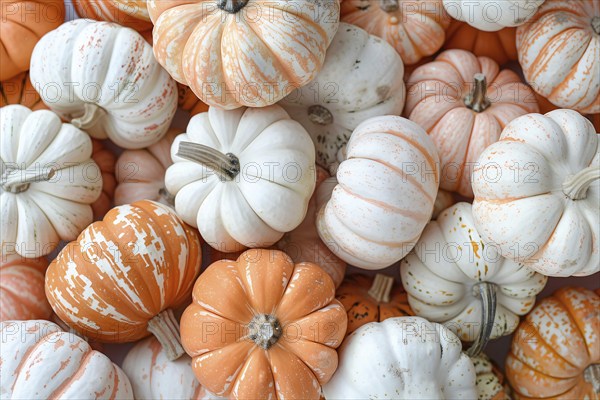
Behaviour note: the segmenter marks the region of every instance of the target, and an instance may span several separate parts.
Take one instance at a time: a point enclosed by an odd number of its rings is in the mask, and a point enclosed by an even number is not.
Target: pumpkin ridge
[[[563,291],[559,291],[554,297],[558,302],[567,311],[566,314],[572,325],[576,327],[579,334],[582,340],[585,345],[586,351],[588,354],[589,359],[592,364],[594,363],[592,356],[589,349],[590,347],[586,340],[586,337],[583,330],[579,325],[577,319],[573,318],[575,308],[571,306],[571,304],[565,300],[562,295]]]
[[[88,346],[87,351],[81,360],[78,368],[76,372],[70,376],[58,386],[54,392],[50,394],[49,399],[60,399],[63,393],[74,380],[82,375],[83,371],[83,367],[89,363],[89,360],[93,354],[93,350]],[[119,388],[116,384],[114,389]]]
[[[34,302],[30,302],[30,297],[28,296],[18,297],[19,293],[15,292],[10,285],[0,285],[4,292],[1,294],[4,296],[8,296],[15,303],[19,304],[23,304],[32,310],[33,307],[36,311],[41,311],[39,305]]]
[[[39,340],[28,349],[23,354],[19,363],[14,370],[14,375],[17,376],[19,375],[25,363],[33,351],[40,347],[45,341],[44,339],[48,336],[57,332],[52,332]],[[12,393],[17,382],[16,378],[11,386],[11,393]],[[39,329],[35,331],[39,333]]]

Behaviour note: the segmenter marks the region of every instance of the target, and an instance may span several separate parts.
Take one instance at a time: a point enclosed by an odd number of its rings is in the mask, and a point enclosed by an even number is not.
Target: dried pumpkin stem
[[[224,11],[229,13],[234,14],[241,10],[241,9],[245,7],[248,2],[248,0],[220,0],[217,7]]]
[[[567,178],[563,184],[562,189],[564,194],[573,200],[580,200],[586,198],[588,189],[592,183],[600,179],[600,165],[592,165]]]
[[[107,112],[101,107],[95,104],[91,103],[85,103],[84,108],[84,113],[81,117],[77,118],[71,120],[71,124],[80,129],[85,130],[89,129],[96,125],[100,119],[107,115]]]
[[[174,315],[172,309],[167,309],[157,315],[149,321],[147,330],[155,336],[160,343],[167,356],[168,359],[172,361],[177,359],[185,353],[180,341],[180,329],[179,324]]]
[[[591,384],[593,388],[596,393],[600,392],[600,364],[593,364],[589,366],[584,370],[584,380]]]
[[[201,144],[190,142],[185,142],[181,141],[179,145],[177,156],[190,161],[198,163],[214,170],[216,174],[220,176],[224,180],[232,180],[240,173],[240,163],[238,158],[234,155],[230,153],[224,154],[210,147]]]
[[[394,284],[394,278],[383,274],[376,274],[372,285],[368,293],[376,302],[381,303],[381,302],[388,303],[390,300],[390,294]]]
[[[468,356],[473,357],[479,355],[483,350],[487,344],[493,331],[496,309],[496,287],[493,283],[485,282],[480,282],[473,287],[473,290],[481,297],[482,305],[482,311],[481,326],[477,337],[471,347],[466,352]]]
[[[5,172],[2,176],[0,186],[4,192],[19,193],[26,191],[29,187],[31,183],[47,181],[51,179],[55,174],[55,170],[51,169],[39,171],[40,170],[27,170],[13,169]]]
[[[487,80],[484,74],[480,73],[474,74],[474,87],[472,91],[465,97],[464,102],[465,106],[470,109],[478,113],[485,111],[491,105],[490,101],[486,98],[487,90]]]
[[[323,125],[323,126],[332,124],[334,120],[332,113],[326,108],[320,105],[311,105],[307,111],[309,120],[314,123],[319,125]]]
[[[591,25],[593,29],[596,34],[600,35],[600,16],[596,16],[592,18]]]
[[[276,343],[281,336],[283,332],[282,326],[275,316],[266,314],[258,314],[252,319],[248,325],[248,337],[255,342],[256,345],[266,350]]]
[[[399,4],[398,0],[380,0],[380,7],[383,11],[388,12],[394,12],[399,10]]]

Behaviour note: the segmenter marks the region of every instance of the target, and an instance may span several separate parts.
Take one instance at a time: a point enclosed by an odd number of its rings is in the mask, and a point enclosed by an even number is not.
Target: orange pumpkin
[[[34,88],[30,80],[28,71],[14,77],[0,83],[0,107],[13,104],[20,104],[32,110],[47,109],[47,106],[42,101],[38,93]]]
[[[409,118],[424,128],[433,140],[437,148],[441,164],[441,176],[440,189],[457,193],[472,199],[471,172],[483,150],[488,146],[498,140],[503,129],[509,122],[520,116],[538,111],[538,106],[532,91],[519,77],[516,73],[510,70],[501,70],[496,62],[486,57],[477,57],[466,50],[447,50],[439,55],[434,62],[426,64],[415,70],[408,81],[408,93],[405,111]]]
[[[8,255],[2,254],[0,262],[0,321],[17,320],[42,319],[47,319],[52,315],[52,310],[46,298],[44,290],[44,274],[48,264],[46,258],[26,258],[16,254]]]
[[[445,39],[445,30],[450,23],[450,18],[443,6],[442,0],[345,0],[341,5],[341,21],[359,26],[368,32],[385,40],[393,46],[401,56],[404,64],[409,65],[417,63],[421,58],[435,54],[442,46]]]
[[[9,79],[29,69],[31,55],[36,44],[43,35],[61,25],[65,18],[65,8],[63,0],[0,0],[0,78],[0,82]]]
[[[146,0],[73,0],[73,4],[77,13],[81,17],[101,21],[115,22],[123,26],[130,27],[141,33],[144,38],[150,43],[152,43],[152,30],[153,26],[148,13],[146,4]]]
[[[495,32],[482,31],[477,29],[465,22],[453,20],[446,31],[446,39],[443,49],[461,49],[469,51],[477,56],[484,57],[489,57],[501,65],[505,64],[510,61],[516,61],[518,57],[516,46],[516,28],[508,27]]]
[[[115,173],[115,162],[116,158],[112,151],[106,149],[101,141],[97,140],[92,140],[93,147],[92,158],[99,168],[102,178],[102,192],[97,200],[91,204],[95,221],[96,219],[101,219],[112,206],[116,184]]]
[[[329,274],[333,280],[336,288],[341,284],[345,274],[347,264],[336,256],[319,237],[316,225],[316,216],[319,209],[323,202],[319,203],[319,187],[329,176],[328,172],[323,168],[317,165],[316,168],[316,180],[317,188],[310,199],[306,216],[303,222],[294,230],[285,234],[277,244],[278,248],[290,256],[295,263],[304,262],[311,262],[317,264]],[[332,190],[334,185],[328,186]]]
[[[335,287],[329,275],[314,263],[294,264],[290,257],[279,251],[253,249],[244,253],[235,261],[225,260],[214,263],[203,272],[194,286],[192,303],[183,314],[181,322],[182,342],[188,354],[193,357],[192,366],[201,385],[214,394],[235,399],[320,399],[321,385],[329,381],[337,367],[338,360],[336,349],[341,343],[346,332],[347,318],[342,306],[335,298]]]
[[[600,296],[592,291],[583,288],[563,287],[557,291],[550,297],[544,299],[530,312],[514,334],[511,348],[506,363],[506,375],[517,399],[546,399],[550,398],[571,399],[599,399],[600,353]]]
[[[87,337],[104,342],[130,342],[154,334],[173,360],[183,353],[178,336],[179,327],[171,310],[184,303],[188,298],[195,278],[200,270],[201,256],[200,243],[197,233],[182,222],[172,209],[156,202],[142,201],[114,208],[107,213],[102,221],[96,222],[87,227],[76,240],[67,245],[49,267],[46,274],[46,293],[51,306],[60,319]]]
[[[189,87],[180,83],[177,83],[178,91],[178,107],[185,111],[189,112],[191,116],[193,116],[200,113],[207,112],[209,107],[198,98]]]
[[[405,316],[413,316],[414,313],[408,303],[408,297],[401,284],[396,284],[393,277],[378,274],[374,277],[358,274],[348,275],[337,291],[336,297],[342,304],[347,312],[348,320],[347,336],[360,327],[371,322],[380,322],[389,318]]]

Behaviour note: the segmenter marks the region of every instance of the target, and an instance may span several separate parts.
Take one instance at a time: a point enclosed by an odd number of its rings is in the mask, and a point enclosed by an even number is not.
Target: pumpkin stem
[[[574,200],[580,200],[586,198],[589,186],[594,182],[600,179],[600,165],[592,165],[567,178],[562,186],[563,193],[571,199]]]
[[[487,344],[493,331],[496,309],[496,287],[493,283],[485,282],[481,282],[473,286],[473,290],[481,297],[482,303],[482,311],[481,326],[477,337],[472,345],[465,353],[470,357],[478,356],[483,350]]]
[[[158,314],[149,321],[147,330],[155,336],[160,343],[166,354],[168,359],[172,361],[177,359],[185,353],[180,341],[180,329],[179,324],[175,317],[173,312],[171,309],[167,309]]]
[[[380,8],[384,11],[389,13],[390,12],[394,12],[399,10],[399,4],[398,0],[380,0]]]
[[[234,14],[241,10],[241,9],[245,7],[248,2],[248,0],[220,0],[217,7],[224,11],[229,13]]]
[[[593,29],[596,34],[600,35],[600,16],[596,16],[592,18],[591,24]]]
[[[1,178],[0,185],[3,191],[11,193],[20,193],[26,191],[29,187],[31,183],[46,181],[50,180],[54,176],[56,171],[53,169],[39,171],[36,169],[29,170],[15,169],[10,169],[4,173]]]
[[[584,380],[591,384],[593,388],[596,393],[600,392],[600,364],[593,364],[589,366],[584,370]]]
[[[220,176],[222,180],[226,180],[231,181],[240,173],[240,163],[238,158],[234,155],[230,153],[224,154],[210,147],[201,144],[190,142],[185,142],[181,141],[179,145],[177,156],[190,161],[196,162],[208,168],[212,168],[216,174]]]
[[[307,110],[310,121],[316,124],[321,125],[328,125],[333,123],[334,118],[331,112],[326,108],[320,105],[312,105]]]
[[[266,350],[276,343],[283,333],[283,330],[281,325],[277,318],[271,315],[265,314],[258,314],[252,319],[248,325],[248,337],[256,343],[256,345]]]
[[[107,112],[101,107],[95,104],[91,103],[85,103],[84,108],[84,113],[81,117],[72,119],[71,124],[80,129],[85,130],[92,128],[100,119],[107,115]]]
[[[478,113],[485,111],[491,105],[490,101],[486,98],[487,88],[487,80],[484,74],[480,73],[474,74],[474,87],[472,91],[465,97],[464,103],[466,107]]]
[[[390,300],[390,294],[394,284],[394,278],[383,274],[378,273],[375,277],[372,285],[368,293],[376,302],[381,303],[388,303]]]
[[[158,201],[162,203],[163,202],[167,204],[167,205],[174,206],[175,198],[175,196],[170,193],[167,189],[163,187],[159,191],[159,197]]]

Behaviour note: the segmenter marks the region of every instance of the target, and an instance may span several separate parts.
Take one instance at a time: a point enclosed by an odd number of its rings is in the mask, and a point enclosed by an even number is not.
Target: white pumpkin
[[[406,90],[403,79],[404,69],[402,59],[392,46],[385,41],[356,26],[341,22],[339,29],[328,49],[323,68],[311,83],[294,91],[280,102],[292,118],[300,122],[311,135],[317,151],[317,163],[327,168],[336,158],[338,150],[346,144],[352,132],[360,123],[369,118],[384,115],[401,115],[404,105]]]
[[[446,11],[455,19],[463,21],[480,30],[489,32],[498,31],[506,27],[515,27],[524,24],[534,15],[545,0],[443,0],[443,4]]]
[[[432,214],[439,183],[439,160],[434,144],[422,128],[412,121],[396,116],[382,116],[366,120],[354,130],[345,150],[346,159],[337,168],[337,185],[333,190],[331,197],[319,211],[317,221],[319,236],[335,255],[350,264],[365,269],[380,269],[390,266],[404,257],[413,247]]]
[[[470,204],[462,202],[452,206],[441,213],[436,220],[429,223],[412,252],[401,263],[401,276],[403,285],[408,294],[409,303],[415,314],[434,322],[442,323],[466,342],[475,342],[469,352],[470,356],[479,354],[489,339],[493,339],[512,333],[519,323],[519,317],[530,311],[535,302],[535,297],[544,287],[547,281],[546,277],[501,256],[496,247],[484,243],[475,227]]]
[[[35,47],[31,60],[30,77],[45,104],[63,118],[87,132],[94,138],[103,139],[109,138],[119,146],[125,148],[144,148],[158,141],[167,131],[176,111],[178,96],[175,82],[155,59],[151,47],[140,34],[133,30],[113,23],[78,19],[62,25],[44,36]]]
[[[42,320],[30,320],[28,321],[5,321],[0,324],[1,343],[0,348],[0,397],[7,400],[16,399],[133,399],[132,389],[128,378],[122,370],[101,353],[92,349],[88,343],[75,334],[64,332],[54,323]]]
[[[473,187],[474,193],[473,214],[477,230],[485,242],[493,242],[500,250],[503,256],[521,262],[544,275],[553,276],[586,276],[600,271],[599,241],[600,237],[600,165],[599,137],[590,121],[575,111],[569,110],[555,110],[544,115],[529,114],[513,120],[503,131],[499,141],[493,144],[483,152],[473,173]]]
[[[506,382],[501,372],[492,362],[486,354],[482,353],[480,355],[470,358],[473,363],[476,375],[476,386],[478,394],[478,400],[512,400],[510,393],[510,388]]]
[[[191,358],[185,355],[174,361],[170,361],[156,338],[150,337],[136,344],[128,353],[123,362],[123,369],[130,380],[135,398],[140,399],[167,399],[190,400],[215,400],[220,398],[206,391],[197,380],[191,367]]]
[[[295,121],[277,104],[263,108],[243,108],[227,111],[211,107],[207,113],[198,114],[192,118],[185,133],[177,137],[172,146],[172,157],[174,164],[166,171],[165,182],[167,190],[175,196],[175,210],[185,222],[198,228],[206,242],[214,248],[223,252],[239,251],[244,247],[264,247],[272,245],[302,222],[306,214],[309,200],[315,188],[315,150],[309,135],[301,125]]]
[[[475,372],[469,357],[461,352],[461,342],[452,332],[440,325],[418,317],[398,317],[365,324],[349,335],[338,350],[339,356],[338,369],[329,382],[323,386],[323,392],[326,399],[336,400],[349,399],[476,399]]]
[[[87,134],[70,124],[64,124],[56,114],[47,110],[32,111],[22,105],[10,105],[0,109],[0,150],[1,166],[0,197],[2,252],[15,252],[23,256],[34,258],[51,253],[60,240],[73,240],[93,219],[92,203],[102,194],[102,177],[99,167],[92,159],[92,141]]]

